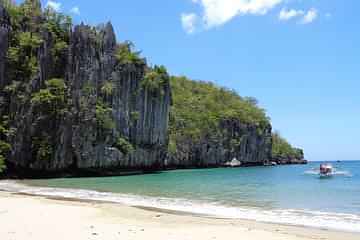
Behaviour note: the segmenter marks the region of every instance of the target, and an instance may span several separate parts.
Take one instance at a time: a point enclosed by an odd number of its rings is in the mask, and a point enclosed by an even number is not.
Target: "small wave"
[[[349,177],[353,177],[353,176],[350,172],[346,171],[336,170],[335,168],[334,175],[343,176]]]
[[[175,198],[160,198],[105,192],[101,192],[89,190],[55,188],[35,187],[23,185],[12,181],[2,181],[0,184],[0,190],[11,192],[31,194],[50,197],[60,197],[77,199],[82,200],[89,200],[102,201],[125,204],[131,206],[139,206],[185,212],[196,214],[233,219],[245,219],[272,223],[296,225],[320,228],[324,228],[338,230],[353,232],[360,232],[360,215],[334,213],[288,209],[266,210],[258,208],[228,207],[213,203],[203,202],[194,200]]]
[[[319,175],[320,171],[319,173],[319,170],[311,169],[313,170],[308,170],[304,172],[304,174],[311,175]]]

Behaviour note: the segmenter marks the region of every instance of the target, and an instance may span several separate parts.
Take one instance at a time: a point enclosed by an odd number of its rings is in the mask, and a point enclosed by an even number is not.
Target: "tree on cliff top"
[[[135,47],[133,43],[130,41],[126,41],[126,42],[119,44],[118,45],[115,53],[115,57],[120,64],[130,64],[141,65],[145,65],[146,63],[145,59],[140,57],[141,52],[139,51],[135,51],[134,48]]]
[[[292,147],[285,138],[282,137],[279,132],[274,132],[272,135],[273,146],[272,147],[272,154],[273,158],[284,158],[303,159],[303,156],[304,158],[303,150],[296,148]]]
[[[255,125],[260,129],[269,125],[269,119],[266,115],[264,110],[257,106],[257,101],[253,98],[244,98],[240,96],[234,91],[219,87],[209,82],[202,82],[189,80],[185,77],[172,77],[171,81],[173,105],[171,109],[170,124],[170,133],[172,137],[180,135],[195,139],[201,136],[215,132],[221,120],[238,120],[245,124]]]

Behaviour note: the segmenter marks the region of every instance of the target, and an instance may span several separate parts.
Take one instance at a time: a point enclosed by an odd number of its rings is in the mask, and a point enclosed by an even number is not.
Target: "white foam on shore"
[[[155,208],[192,213],[216,217],[251,220],[262,222],[285,224],[328,229],[352,232],[360,232],[360,216],[353,214],[346,214],[310,211],[290,209],[274,210],[267,210],[256,208],[228,207],[210,203],[184,199],[161,198],[113,193],[88,190],[58,188],[36,187],[21,184],[14,181],[0,181],[0,190],[9,192],[29,194],[51,197],[60,197],[77,199],[82,200],[87,200],[104,201],[123,204],[131,206],[138,206]]]

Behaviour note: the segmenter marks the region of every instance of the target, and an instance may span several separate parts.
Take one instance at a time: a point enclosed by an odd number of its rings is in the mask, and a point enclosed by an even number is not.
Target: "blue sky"
[[[293,145],[304,148],[308,159],[315,160],[360,159],[360,46],[359,16],[360,1],[356,0],[195,0],[107,0],[99,1],[77,0],[57,0],[50,3],[53,7],[72,14],[76,23],[83,22],[95,25],[109,20],[113,23],[119,41],[132,40],[151,64],[164,64],[172,74],[183,74],[193,79],[213,81],[220,85],[234,89],[244,96],[254,96],[267,111],[272,120],[274,129],[279,130]],[[49,1],[43,1],[44,5]]]

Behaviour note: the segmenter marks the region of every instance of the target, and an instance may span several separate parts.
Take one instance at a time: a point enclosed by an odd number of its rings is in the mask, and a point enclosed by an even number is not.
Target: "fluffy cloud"
[[[70,13],[77,15],[80,15],[80,11],[79,7],[75,6],[76,7],[71,8]]]
[[[182,25],[185,31],[190,34],[194,32],[196,27],[197,26],[195,26],[198,19],[197,15],[193,13],[184,13],[181,15],[181,19]]]
[[[276,6],[283,2],[285,0],[192,0],[193,2],[201,5],[203,9],[203,20],[207,28],[221,26],[235,17],[239,15],[264,15]]]
[[[59,2],[49,0],[48,2],[47,0],[46,7],[52,8],[54,11],[60,11],[61,9],[61,5],[63,5]]]
[[[293,9],[288,10],[284,8],[280,11],[279,16],[279,20],[284,21],[286,21],[295,18],[302,18],[297,22],[300,24],[307,24],[311,23],[316,20],[318,16],[318,12],[317,9],[313,8],[312,8],[306,12],[306,11],[301,10],[297,10]]]
[[[303,12],[305,11],[292,9],[288,10],[285,8],[284,8],[280,11],[279,16],[279,20],[284,21],[291,20],[289,19],[295,18],[301,16],[302,16],[306,13]]]
[[[318,12],[317,9],[313,8],[309,10],[304,16],[300,23],[303,24],[307,24],[311,23],[315,20],[316,20],[318,16]]]
[[[318,11],[314,7],[307,11],[289,8],[284,7],[292,2],[289,0],[190,0],[195,4],[199,5],[202,10],[201,14],[199,13],[182,14],[181,17],[182,25],[187,33],[192,33],[199,27],[208,29],[221,26],[230,21],[237,16],[250,15],[260,16],[265,15],[275,8],[278,7],[283,6],[278,16],[279,21],[286,21],[294,19],[298,19],[298,24],[309,24],[318,18]]]

